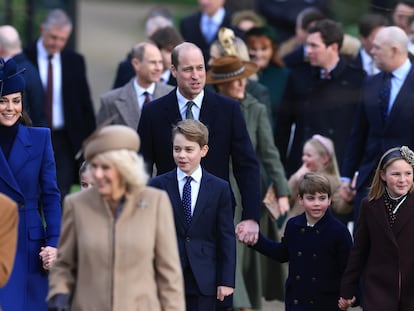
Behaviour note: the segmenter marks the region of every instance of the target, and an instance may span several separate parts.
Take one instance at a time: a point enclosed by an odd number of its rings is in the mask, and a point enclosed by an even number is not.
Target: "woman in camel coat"
[[[86,190],[65,197],[61,239],[59,243],[58,258],[50,273],[49,309],[54,310],[63,306],[70,307],[72,311],[85,310],[114,311],[119,310],[140,310],[145,311],[174,310],[181,311],[185,310],[182,276],[171,205],[166,193],[146,186],[147,179],[142,158],[137,155],[139,139],[135,131],[123,125],[111,125],[98,130],[85,144],[84,153],[96,186]]]

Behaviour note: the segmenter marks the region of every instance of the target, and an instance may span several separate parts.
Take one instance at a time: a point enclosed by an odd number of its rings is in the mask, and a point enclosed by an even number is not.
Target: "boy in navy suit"
[[[340,310],[338,304],[340,280],[345,269],[352,242],[351,234],[346,227],[333,216],[328,208],[331,203],[331,187],[328,179],[323,175],[316,173],[306,173],[300,183],[299,187],[298,200],[305,208],[305,212],[289,220],[286,226],[285,232],[281,242],[272,241],[260,234],[258,242],[252,247],[265,255],[280,262],[289,262],[289,271],[286,283],[285,300],[286,311],[293,311]]]
[[[234,292],[235,280],[236,250],[233,219],[233,210],[230,187],[227,181],[221,179],[209,173],[200,166],[200,161],[208,153],[208,129],[201,121],[187,119],[179,122],[173,129],[172,133],[173,145],[173,158],[178,168],[150,180],[150,185],[167,191],[173,207],[179,250],[185,283],[186,311],[208,311],[215,310],[217,299],[221,301]]]

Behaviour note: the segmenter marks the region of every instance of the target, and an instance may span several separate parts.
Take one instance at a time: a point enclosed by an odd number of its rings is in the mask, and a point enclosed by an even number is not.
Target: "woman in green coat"
[[[251,141],[262,168],[262,189],[264,193],[267,188],[269,181],[273,183],[278,197],[279,212],[283,215],[289,208],[289,190],[283,167],[281,163],[279,153],[274,144],[272,130],[267,112],[266,107],[246,91],[247,77],[257,72],[258,68],[253,62],[241,61],[237,56],[222,56],[210,62],[211,70],[207,72],[207,84],[213,84],[218,92],[239,101],[243,112]],[[283,270],[279,264],[259,256],[249,249],[239,244],[238,253],[238,270],[242,275],[236,273],[236,287],[234,297],[234,307],[243,310],[247,308],[260,309],[262,296],[268,299],[283,299],[283,283],[284,279]],[[272,239],[278,240],[276,225],[263,208],[260,224],[261,231],[267,236]],[[240,197],[234,178],[230,180],[235,194],[237,207],[235,218],[236,223],[241,214]],[[242,294],[247,292],[247,295]]]

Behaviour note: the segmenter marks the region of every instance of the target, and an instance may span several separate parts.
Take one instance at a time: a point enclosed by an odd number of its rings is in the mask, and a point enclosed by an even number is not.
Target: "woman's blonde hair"
[[[326,165],[324,170],[327,174],[336,176],[336,177],[340,178],[336,155],[333,142],[330,138],[317,134],[312,136],[306,143],[311,144],[316,150],[321,157],[327,156],[329,159]]]
[[[122,181],[126,186],[127,192],[132,193],[138,193],[144,188],[147,183],[149,177],[146,172],[144,162],[142,156],[138,155],[135,151],[124,149],[118,150],[111,150],[98,154],[93,158],[100,160],[111,163],[118,171],[121,177]]]
[[[391,148],[384,153],[379,162],[376,169],[368,195],[368,200],[370,201],[378,199],[382,197],[385,191],[386,184],[381,178],[381,172],[385,172],[390,165],[397,160],[403,159],[413,167],[414,167],[414,152],[410,150],[406,145],[401,147]],[[408,193],[412,193],[414,190],[414,183],[413,183]]]

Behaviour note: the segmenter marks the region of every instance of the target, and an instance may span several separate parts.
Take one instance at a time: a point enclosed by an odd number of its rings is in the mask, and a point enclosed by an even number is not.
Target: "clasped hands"
[[[338,301],[338,307],[342,310],[346,310],[351,307],[352,307],[356,300],[356,298],[355,296],[350,299],[346,299],[341,297],[340,298]]]
[[[251,219],[246,219],[248,220],[243,220],[237,225],[235,230],[236,236],[240,242],[241,242],[248,245],[253,245],[257,243],[259,235],[259,226],[257,222],[255,220]]]
[[[41,250],[39,254],[39,258],[43,261],[42,262],[43,269],[48,270],[49,270],[56,259],[57,257],[57,248],[49,246],[45,246],[47,247],[41,247]]]

